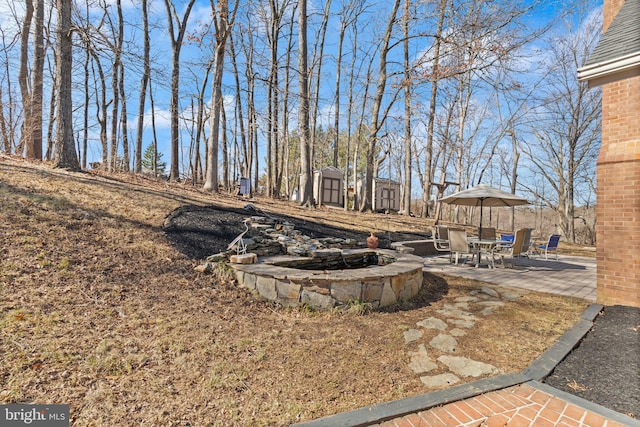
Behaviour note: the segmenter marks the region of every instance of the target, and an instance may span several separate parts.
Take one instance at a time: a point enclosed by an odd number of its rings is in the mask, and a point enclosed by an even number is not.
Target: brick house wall
[[[599,303],[607,305],[617,304],[640,307],[640,77],[630,77],[602,85],[602,143],[597,165],[597,205],[596,209],[597,221],[597,299]],[[604,0],[604,29],[606,30],[625,0]]]
[[[613,19],[615,17],[622,6],[625,0],[604,0],[603,12],[604,16],[603,23],[604,31],[606,31]]]

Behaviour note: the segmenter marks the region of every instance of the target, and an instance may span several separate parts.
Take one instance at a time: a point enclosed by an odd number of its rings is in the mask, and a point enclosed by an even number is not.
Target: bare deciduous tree
[[[208,143],[204,190],[218,192],[218,143],[221,111],[223,102],[222,91],[222,80],[224,69],[224,61],[227,38],[232,27],[236,9],[235,8],[230,16],[229,9],[229,5],[227,0],[218,1],[217,8],[212,0],[211,5],[215,30],[216,45],[215,46],[214,69],[214,75],[212,83],[212,110],[210,120],[210,128],[209,145]]]
[[[136,141],[135,160],[134,172],[138,173],[142,173],[142,159],[143,141],[144,119],[145,112],[146,94],[150,76],[150,45],[149,26],[147,0],[142,0],[141,5],[143,28],[143,70],[141,80],[138,104],[138,115]]]
[[[180,72],[180,55],[188,19],[195,1],[196,0],[189,0],[186,7],[182,19],[178,14],[174,4],[171,0],[164,0],[168,21],[168,31],[171,43],[171,50],[172,54],[171,65],[171,90],[170,101],[171,141],[170,180],[176,181],[180,179],[179,156],[179,102]],[[177,33],[174,27],[174,20],[177,27]]]

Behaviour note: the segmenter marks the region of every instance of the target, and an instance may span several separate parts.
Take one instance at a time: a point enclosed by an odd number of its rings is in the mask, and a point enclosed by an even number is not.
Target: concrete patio
[[[425,263],[424,271],[433,272],[462,277],[511,287],[556,294],[584,299],[595,303],[596,297],[596,259],[593,258],[559,255],[557,260],[536,256],[515,258],[513,267],[503,267],[496,264],[496,268],[489,268],[485,265],[476,268],[470,259],[465,263],[456,265],[449,262],[448,254],[437,255],[424,257]]]

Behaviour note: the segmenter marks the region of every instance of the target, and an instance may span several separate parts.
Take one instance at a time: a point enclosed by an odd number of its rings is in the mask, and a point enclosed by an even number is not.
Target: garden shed
[[[372,204],[372,210],[376,212],[392,211],[396,212],[400,210],[401,185],[400,183],[387,178],[380,178],[378,177],[373,179],[372,188],[373,197]],[[358,183],[358,196],[361,201],[364,196],[363,192],[364,188],[364,183],[361,179]]]
[[[344,185],[343,180],[343,173],[339,168],[332,166],[328,166],[315,171],[313,172],[313,197],[317,206],[325,205],[339,207],[343,207],[343,189]]]

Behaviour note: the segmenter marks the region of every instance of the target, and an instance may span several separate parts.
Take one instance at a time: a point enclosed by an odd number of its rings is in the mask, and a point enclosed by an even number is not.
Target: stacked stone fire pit
[[[303,235],[289,224],[279,224],[274,219],[253,216],[248,222],[250,229],[259,231],[260,236],[246,239],[247,252],[258,254],[258,262],[251,264],[230,264],[234,270],[239,285],[247,288],[267,300],[276,302],[284,306],[297,306],[306,305],[315,309],[325,310],[358,302],[373,308],[383,307],[414,296],[421,290],[423,279],[422,273],[423,258],[386,249],[365,249],[365,243],[337,238],[313,239]]]

